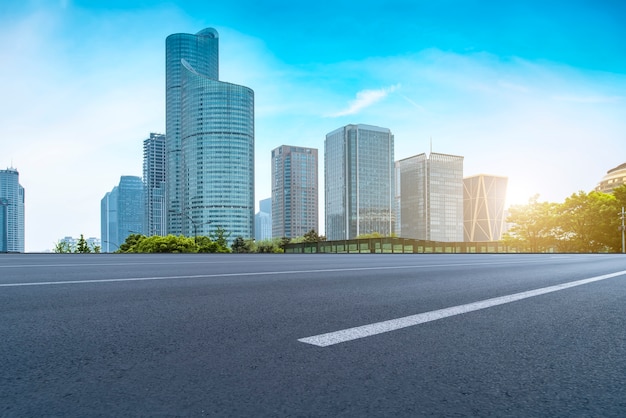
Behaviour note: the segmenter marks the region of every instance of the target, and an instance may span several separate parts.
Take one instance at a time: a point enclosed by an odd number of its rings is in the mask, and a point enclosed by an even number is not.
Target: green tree
[[[311,230],[304,234],[304,242],[310,242],[308,243],[319,242],[320,240],[320,238],[316,231],[313,229],[311,229]]]
[[[220,246],[224,248],[228,248],[228,238],[230,237],[231,233],[226,231],[223,227],[219,226],[218,226],[215,231],[210,234],[210,239],[215,242]]]
[[[528,205],[520,205],[514,206],[509,209],[509,215],[506,221],[512,224],[508,232],[504,235],[503,240],[507,245],[515,247],[522,252],[544,252],[557,246],[556,235],[562,235],[562,231],[558,231],[557,218],[557,204],[537,201],[540,196],[536,195],[529,199]]]
[[[53,251],[55,253],[72,253],[75,251],[72,247],[69,242],[60,240],[56,243],[54,248]]]
[[[264,240],[257,242],[255,246],[255,252],[262,253],[280,253],[284,252],[281,246],[281,238],[276,238],[271,240]]]
[[[291,238],[287,237],[283,237],[279,239],[279,245],[282,250],[285,251],[286,245],[292,242]]]
[[[147,238],[141,234],[131,234],[127,236],[127,237],[124,243],[121,244],[116,252],[119,253],[131,253],[136,252],[135,247],[143,240]]]
[[[81,234],[76,247],[75,252],[78,253],[91,253],[91,248],[87,242],[84,238],[83,234]]]
[[[249,244],[240,236],[239,236],[237,237],[236,237],[231,246],[232,252],[235,253],[246,253],[250,252]]]
[[[621,238],[618,233],[620,222],[617,198],[613,195],[594,191],[588,193],[579,191],[566,199],[558,208],[558,224],[562,233],[560,237],[561,246],[560,250],[570,252],[595,252],[618,251],[621,246]]]

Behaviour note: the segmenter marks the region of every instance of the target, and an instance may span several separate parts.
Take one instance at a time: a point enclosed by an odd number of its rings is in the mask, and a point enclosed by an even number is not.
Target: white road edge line
[[[201,275],[137,277],[112,279],[98,279],[54,281],[34,282],[0,283],[0,287],[42,286],[49,285],[84,284],[101,283],[126,282],[147,281],[186,279],[215,278],[220,277],[253,276],[274,275],[315,273],[340,272],[361,271],[416,269],[421,269],[437,267],[453,267],[476,266],[490,265],[513,264],[528,264],[528,261],[511,261],[513,262],[490,263],[485,262],[473,263],[443,264],[410,265],[392,266],[362,267],[325,269],[299,270],[258,272],[221,273]],[[540,263],[545,261],[533,261],[529,263]]]
[[[353,340],[372,336],[453,316],[488,308],[570,288],[619,276],[626,275],[626,270],[622,271],[547,287],[484,300],[476,302],[399,318],[318,335],[297,339],[301,342],[321,347],[325,347]]]

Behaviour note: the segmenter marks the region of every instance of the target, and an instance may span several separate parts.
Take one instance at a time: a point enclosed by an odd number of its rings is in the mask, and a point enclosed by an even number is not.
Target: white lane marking
[[[566,289],[619,276],[626,274],[626,270],[613,273],[547,287],[484,300],[476,302],[399,318],[337,331],[298,339],[301,342],[321,347],[325,347],[353,340],[367,337],[441,319],[508,303]]]
[[[518,264],[541,263],[546,261],[537,260],[539,261],[518,261],[493,263],[487,262],[474,263],[442,264],[418,265],[389,266],[326,269],[298,270],[257,272],[221,273],[202,275],[172,276],[162,276],[109,279],[96,279],[84,280],[62,281],[29,282],[0,284],[0,287],[39,286],[48,285],[81,284],[97,283],[120,282],[147,281],[165,280],[210,278],[223,277],[250,276],[274,275],[293,274],[316,273],[341,272],[364,271],[384,270],[417,269],[448,267],[460,267],[511,264]]]

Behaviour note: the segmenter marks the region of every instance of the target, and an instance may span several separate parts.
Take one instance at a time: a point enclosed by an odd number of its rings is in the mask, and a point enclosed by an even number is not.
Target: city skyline
[[[270,196],[270,150],[284,143],[323,149],[324,135],[339,126],[362,123],[388,127],[395,135],[395,160],[427,151],[431,137],[434,152],[463,155],[465,176],[484,173],[509,177],[509,203],[523,203],[536,192],[542,200],[560,201],[579,190],[592,191],[608,170],[626,162],[626,47],[621,43],[626,31],[620,21],[626,6],[612,2],[583,3],[527,1],[523,5],[486,2],[455,5],[417,1],[397,3],[387,9],[374,3],[319,2],[304,9],[279,2],[257,3],[236,1],[227,4],[143,2],[140,6],[131,2],[11,1],[0,4],[0,92],[11,99],[1,104],[3,119],[0,128],[0,168],[15,167],[20,171],[20,182],[27,190],[25,251],[49,250],[62,236],[98,236],[100,199],[122,175],[142,175],[141,144],[149,132],[165,132],[165,65],[163,57],[164,38],[171,33],[193,33],[210,26],[220,32],[221,72],[228,81],[255,89],[256,111],[256,202]],[[320,228],[322,223],[324,203],[320,195]]]

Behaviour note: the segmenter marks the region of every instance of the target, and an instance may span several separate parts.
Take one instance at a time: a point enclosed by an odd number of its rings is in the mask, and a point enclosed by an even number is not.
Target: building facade
[[[605,193],[612,193],[613,189],[614,189],[622,185],[626,184],[626,162],[610,170],[606,174],[595,189],[597,191]]]
[[[145,223],[144,235],[151,236],[157,235],[162,236],[167,235],[167,231],[166,186],[166,162],[165,135],[155,133],[151,133],[149,138],[143,141],[143,168]]]
[[[464,220],[463,224],[464,234],[464,241],[469,242],[476,242],[497,241],[501,239],[504,231],[505,221],[505,209],[506,193],[508,180],[506,177],[481,174],[469,177],[463,179],[464,191]]]
[[[111,192],[107,193],[101,201],[101,234],[102,252],[115,252],[130,234],[143,234],[145,214],[144,207],[144,186],[141,178],[134,176],[122,176],[119,185],[113,188]]]
[[[268,240],[272,238],[272,220],[271,213],[272,209],[271,204],[271,197],[263,200],[259,201],[259,211],[255,216],[255,240],[258,241]]]
[[[394,137],[389,129],[367,125],[346,125],[326,135],[324,155],[325,199],[325,234],[329,240],[353,239],[362,234],[378,233],[386,237],[395,232],[394,199]]]
[[[25,226],[24,217],[25,195],[24,189],[19,183],[19,172],[13,168],[8,168],[5,170],[0,170],[0,253],[23,253],[25,250]]]
[[[166,142],[167,164],[167,233],[189,235],[209,235],[212,229],[220,227],[230,234],[231,240],[237,237],[250,238],[254,236],[254,92],[246,87],[218,81],[218,33],[211,27],[194,34],[173,34],[166,38]]]
[[[401,160],[396,163],[396,169],[400,191],[397,195],[400,201],[399,205],[402,237],[415,239],[448,242],[463,242],[463,157],[437,153],[432,153],[428,156],[423,153],[418,155]]]
[[[293,238],[301,236],[314,229],[319,234],[318,199],[318,149],[284,145],[271,151],[272,209],[271,213],[272,225],[272,236]]]

